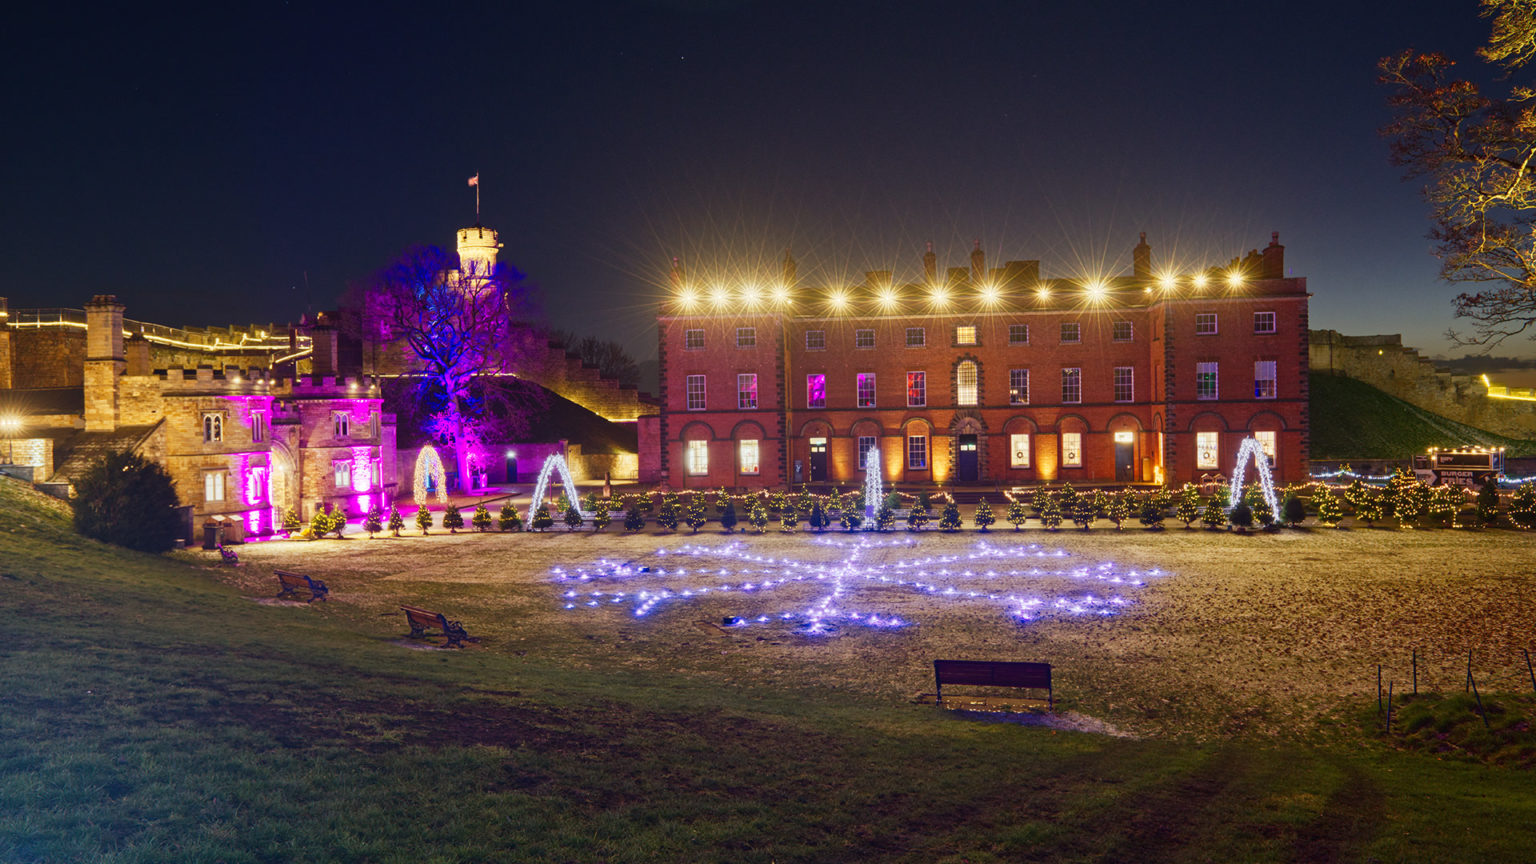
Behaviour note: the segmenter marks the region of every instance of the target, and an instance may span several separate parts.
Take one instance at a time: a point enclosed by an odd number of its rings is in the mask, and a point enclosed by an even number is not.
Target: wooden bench
[[[220,545],[219,550],[223,562],[232,565],[238,565],[239,561],[237,553],[232,549]]]
[[[294,596],[297,591],[308,591],[311,596],[307,602],[313,603],[317,600],[326,600],[328,596],[328,589],[324,582],[312,579],[307,575],[284,570],[278,569],[273,572],[280,583],[281,589],[276,598],[281,599]]]
[[[450,621],[443,614],[415,607],[403,606],[399,607],[406,613],[411,631],[408,635],[412,638],[425,638],[425,633],[428,628],[440,628],[446,639],[445,647],[459,647],[465,642],[479,642],[479,637],[470,637],[458,621]]]
[[[1047,690],[1048,710],[1053,710],[1053,696],[1050,663],[996,661],[934,660],[936,687],[936,705],[943,706],[942,687],[946,684],[985,687],[1005,687],[1043,689]]]

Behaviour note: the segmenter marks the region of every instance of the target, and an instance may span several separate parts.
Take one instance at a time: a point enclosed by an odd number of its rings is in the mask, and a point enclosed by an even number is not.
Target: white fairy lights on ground
[[[874,549],[918,546],[916,538],[881,540],[862,536],[853,542],[824,537],[815,543],[844,550],[841,560],[811,561],[757,554],[744,542],[717,546],[684,545],[674,550],[661,549],[642,560],[618,561],[605,558],[572,570],[557,568],[551,572],[564,609],[573,611],[623,607],[638,619],[724,595],[747,608],[722,620],[727,626],[784,625],[808,634],[834,633],[843,627],[902,628],[915,622],[875,605],[879,596],[907,601],[914,596],[935,601],[994,605],[1019,624],[1052,617],[1113,616],[1129,605],[1122,593],[1142,587],[1148,578],[1166,575],[1162,570],[1124,569],[1111,563],[1075,564],[1064,550],[1047,550],[1037,544],[1005,546],[980,541],[966,553],[905,558],[884,562],[869,560]]]

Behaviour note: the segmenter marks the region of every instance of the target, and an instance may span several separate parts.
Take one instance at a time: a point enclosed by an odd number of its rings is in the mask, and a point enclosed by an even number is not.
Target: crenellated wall
[[[1313,372],[1341,375],[1359,380],[1432,413],[1493,433],[1521,439],[1536,438],[1536,402],[1510,399],[1491,398],[1481,376],[1456,374],[1439,369],[1415,349],[1403,346],[1400,334],[1361,336],[1344,335],[1332,330],[1314,330],[1309,333],[1310,368]]]

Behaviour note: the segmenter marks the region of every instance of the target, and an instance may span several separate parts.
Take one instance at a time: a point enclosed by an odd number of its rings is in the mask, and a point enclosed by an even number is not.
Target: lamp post
[[[13,440],[22,427],[22,420],[18,415],[9,414],[0,416],[0,436],[4,437],[6,445],[4,464],[13,464]]]

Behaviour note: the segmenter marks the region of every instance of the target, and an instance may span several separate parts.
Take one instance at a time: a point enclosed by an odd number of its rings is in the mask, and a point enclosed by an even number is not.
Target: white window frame
[[[1011,433],[1010,438],[1010,467],[1018,469],[1026,469],[1030,467],[1030,433]]]
[[[349,490],[354,488],[353,475],[353,464],[351,459],[338,459],[333,461],[333,477],[336,490]]]
[[[204,443],[219,443],[223,441],[222,429],[223,425],[223,412],[204,412],[203,417],[203,437]]]
[[[1063,467],[1079,468],[1083,465],[1082,432],[1062,432],[1061,437],[1061,446],[1062,450],[1061,463]]]
[[[1134,366],[1119,366],[1113,368],[1113,391],[1114,401],[1118,403],[1125,403],[1134,402],[1135,397],[1134,390]],[[1122,396],[1122,383],[1125,389]]]
[[[702,329],[685,329],[684,334],[684,350],[689,351],[703,350],[705,347],[705,331]]]
[[[1029,368],[1015,368],[1009,370],[1009,401],[1011,405],[1029,405]]]
[[[747,475],[760,475],[760,443],[759,439],[738,439],[738,469],[740,474]]]
[[[1255,360],[1254,369],[1255,384],[1254,391],[1254,398],[1261,400],[1272,400],[1277,398],[1278,390],[1278,383],[1277,362],[1272,360]],[[1268,387],[1264,386],[1267,381]]]
[[[824,409],[826,406],[826,377],[825,373],[808,373],[806,376],[806,389],[805,389],[807,409]],[[811,397],[812,389],[811,387],[812,381],[817,378],[821,378],[821,397],[819,401],[813,402]]]
[[[957,325],[955,329],[955,346],[974,346],[978,344],[978,330],[976,324],[968,324],[966,325]]]
[[[1258,430],[1251,433],[1252,437],[1259,441],[1261,447],[1273,466],[1277,462],[1278,454],[1278,433],[1273,430]]]
[[[690,411],[700,411],[707,410],[707,383],[705,374],[692,374],[687,376],[685,381],[686,409]]]
[[[826,334],[825,330],[807,330],[805,333],[805,349],[809,351],[814,350],[826,350]]]
[[[866,460],[869,451],[877,446],[878,440],[876,436],[857,436],[857,471],[866,471]]]
[[[1197,401],[1214,401],[1219,399],[1219,361],[1203,361],[1196,363],[1196,373],[1195,380]],[[1203,378],[1208,374],[1210,381],[1210,388],[1205,388]]]
[[[755,327],[738,327],[736,330],[736,346],[738,349],[745,348],[752,348],[756,347],[755,333]]]
[[[1273,311],[1256,311],[1254,314],[1254,328],[1253,332],[1256,334],[1273,334],[1277,332],[1277,314]]]
[[[1010,324],[1009,328],[1008,345],[1028,345],[1030,340],[1029,329],[1029,324]],[[1022,334],[1022,338],[1016,338],[1018,334]]]
[[[1061,344],[1081,344],[1081,322],[1060,322],[1060,340]]]
[[[708,474],[709,440],[694,439],[687,441],[686,456],[686,471],[691,476],[702,476]]]
[[[855,349],[871,349],[875,348],[875,331],[872,329],[856,329],[855,334],[854,345]]]
[[[907,327],[905,337],[905,347],[910,348],[922,348],[926,347],[926,332],[924,327]]]
[[[1081,367],[1063,367],[1061,371],[1061,404],[1082,404],[1082,382]]]
[[[877,407],[876,373],[870,372],[856,373],[856,408],[872,408]]]
[[[738,381],[737,387],[738,395],[738,410],[758,410],[758,377],[756,373],[741,373],[737,375]]]
[[[1126,343],[1134,341],[1134,327],[1131,321],[1120,320],[1112,322],[1111,327],[1112,342],[1121,343]],[[1125,330],[1125,334],[1122,338],[1117,332],[1122,326]]]
[[[926,370],[916,370],[907,372],[907,386],[906,391],[907,407],[926,407]],[[914,380],[920,384],[918,398],[914,401],[913,394],[913,389]],[[913,376],[918,376],[915,380]]]
[[[228,471],[224,469],[204,471],[204,502],[222,502],[226,500]]]
[[[1195,314],[1195,335],[1214,335],[1218,333],[1218,320],[1216,312],[1201,312]]]
[[[980,364],[976,361],[969,359],[964,359],[955,367],[955,385],[956,405],[966,407],[979,405],[980,387]],[[972,374],[967,376],[967,369]],[[972,379],[967,381],[968,376]]]
[[[908,435],[906,439],[906,461],[908,470],[926,470],[928,466],[928,435]]]
[[[1196,432],[1196,470],[1220,470],[1220,433],[1216,431]]]
[[[251,437],[253,443],[263,443],[266,439],[266,412],[261,410],[253,410],[251,413]]]

